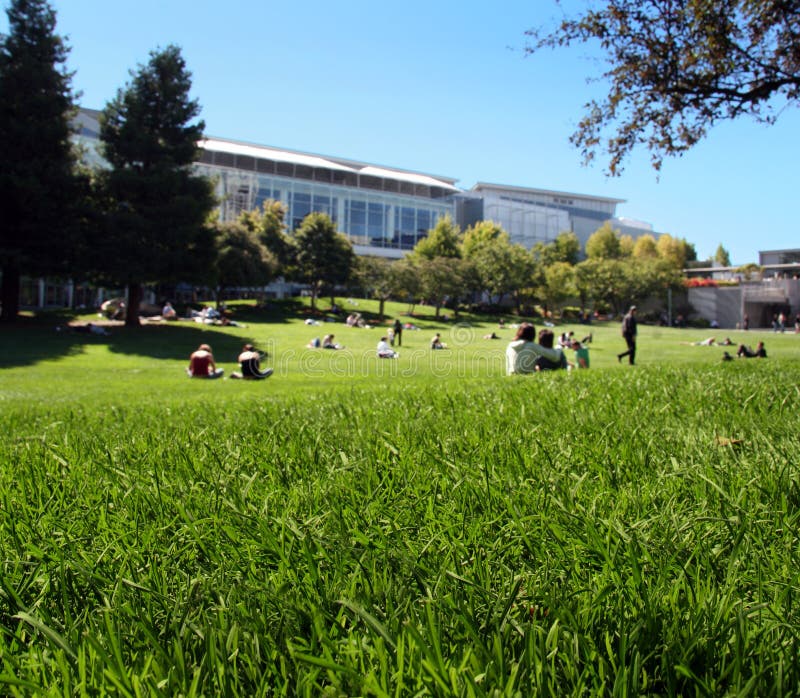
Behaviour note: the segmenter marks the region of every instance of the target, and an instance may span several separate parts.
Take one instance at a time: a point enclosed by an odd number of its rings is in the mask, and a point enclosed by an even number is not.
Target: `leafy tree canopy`
[[[400,297],[408,292],[405,266],[399,261],[392,261],[386,258],[370,256],[361,256],[356,259],[355,270],[356,279],[367,297],[373,298],[379,301],[379,317],[383,320],[385,302],[393,297]]]
[[[574,266],[566,262],[557,262],[547,267],[544,272],[544,282],[541,291],[549,306],[557,306],[567,299],[575,294],[575,271]]]
[[[217,222],[213,224],[215,236],[214,242],[215,256],[212,272],[212,278],[217,291],[217,301],[219,301],[222,290],[235,286],[262,286],[271,282],[278,269],[278,264],[275,257],[260,240],[258,234],[239,222]]]
[[[632,256],[637,259],[654,259],[658,258],[658,252],[655,238],[652,235],[646,234],[637,238],[634,244]]]
[[[635,242],[632,236],[628,234],[620,235],[619,242],[620,240],[620,257],[631,257],[635,246]]]
[[[656,245],[659,257],[669,262],[679,269],[685,268],[687,262],[690,258],[693,248],[683,239],[675,238],[668,234],[664,234],[659,237]]]
[[[419,276],[420,292],[428,303],[435,305],[435,316],[439,317],[441,307],[450,300],[457,311],[457,299],[465,291],[465,274],[469,265],[459,258],[438,256],[431,259],[421,258],[415,266]]]
[[[580,255],[581,246],[580,241],[576,234],[570,231],[563,231],[551,242],[546,244],[539,242],[534,247],[534,254],[537,259],[541,261],[543,265],[549,266],[557,262],[565,262],[573,265],[577,263]]]
[[[480,221],[475,224],[467,228],[462,237],[461,244],[462,255],[466,258],[470,258],[481,250],[492,247],[499,240],[503,240],[507,243],[509,239],[508,235],[501,226],[491,221]]]
[[[571,139],[589,162],[600,151],[608,154],[608,172],[619,176],[624,160],[636,146],[644,145],[650,152],[653,168],[660,169],[664,156],[679,155],[694,146],[718,122],[748,115],[762,122],[773,123],[783,103],[795,103],[800,95],[800,5],[794,0],[605,0],[551,27],[540,27],[527,32],[531,39],[527,52],[583,44],[597,45],[607,68],[598,76],[609,83],[608,94],[600,101],[593,100],[585,105],[585,113]]]
[[[286,207],[282,202],[269,199],[264,201],[261,210],[246,211],[241,213],[238,219],[240,223],[258,235],[259,239],[276,258],[282,267],[286,267],[291,263],[292,255],[292,246],[290,237],[286,233]]]
[[[308,215],[294,234],[293,243],[297,279],[310,285],[312,293],[312,308],[316,308],[316,299],[322,289],[327,286],[332,289],[335,285],[345,283],[349,278],[355,264],[355,254],[349,240],[336,230],[336,225],[327,214],[315,212]]]
[[[586,253],[588,258],[593,259],[618,259],[622,254],[619,232],[611,227],[610,223],[606,222],[594,233],[588,239],[586,245]]]
[[[461,249],[464,259],[470,263],[463,268],[464,280],[478,292],[485,292],[492,300],[499,302],[506,294],[513,293],[521,287],[531,284],[531,268],[532,258],[527,250],[519,245],[512,244],[508,234],[498,225],[490,221],[481,221],[467,229],[463,237]]]
[[[458,258],[462,255],[459,247],[460,237],[460,230],[449,215],[439,219],[434,228],[430,230],[428,235],[417,243],[412,253],[413,257],[430,260],[437,257]]]

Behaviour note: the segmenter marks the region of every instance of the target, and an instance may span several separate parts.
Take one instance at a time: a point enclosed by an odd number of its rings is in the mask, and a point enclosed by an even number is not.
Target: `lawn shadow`
[[[233,328],[206,325],[185,321],[173,323],[144,324],[137,328],[129,328],[121,325],[106,327],[107,335],[76,331],[69,323],[84,325],[83,321],[75,321],[75,312],[49,311],[35,316],[23,315],[16,322],[0,326],[0,369],[27,366],[77,355],[90,345],[106,345],[110,352],[129,355],[137,355],[166,360],[188,360],[190,353],[202,343],[208,343],[220,361],[236,359],[245,341],[258,345],[259,338],[248,335],[248,328]]]

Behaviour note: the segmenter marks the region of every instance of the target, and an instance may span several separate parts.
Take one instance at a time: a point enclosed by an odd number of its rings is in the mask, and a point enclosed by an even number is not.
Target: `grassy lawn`
[[[0,693],[16,695],[557,695],[788,695],[800,685],[798,633],[800,478],[799,335],[716,331],[717,339],[766,343],[770,359],[721,362],[722,348],[688,346],[714,332],[641,327],[636,368],[618,364],[616,354],[625,348],[617,324],[567,325],[579,337],[592,331],[591,370],[512,378],[504,376],[504,350],[514,330],[472,316],[437,323],[425,307],[412,319],[421,329],[404,333],[398,361],[380,361],[372,356],[382,329],[354,329],[341,322],[307,326],[304,306],[286,305],[262,311],[240,306],[234,315],[245,327],[205,327],[187,322],[130,330],[114,326],[107,338],[54,330],[65,318],[30,318],[0,333]],[[264,382],[187,380],[184,371],[190,351],[207,341],[228,375],[244,340],[267,350],[276,375]],[[309,339],[331,333],[346,347],[338,352],[306,349]],[[438,330],[449,349],[431,353],[427,343]],[[342,303],[344,311],[376,312],[374,303]],[[406,313],[408,306],[388,304],[389,318]],[[502,340],[482,339],[493,330]]]

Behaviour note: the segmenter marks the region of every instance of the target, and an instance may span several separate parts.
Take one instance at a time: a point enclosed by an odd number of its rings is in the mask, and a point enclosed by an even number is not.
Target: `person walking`
[[[625,352],[618,354],[618,360],[620,363],[623,357],[628,356],[630,366],[634,364],[635,360],[636,344],[637,326],[636,313],[637,309],[635,305],[630,307],[628,313],[623,317],[622,326],[622,335],[626,342],[628,348]]]
[[[402,339],[403,325],[399,318],[395,320],[393,327],[394,333],[394,341],[398,347],[402,347]]]

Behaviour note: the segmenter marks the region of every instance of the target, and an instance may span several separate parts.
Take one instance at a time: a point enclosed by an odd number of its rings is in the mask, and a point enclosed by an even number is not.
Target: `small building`
[[[757,274],[745,273],[742,267],[711,267],[695,268],[684,270],[689,281],[688,301],[697,315],[711,322],[717,321],[722,329],[742,327],[746,316],[750,328],[770,327],[774,317],[782,313],[788,317],[794,317],[800,310],[800,250],[759,251],[759,266]],[[708,283],[692,285],[692,279],[704,279]]]
[[[471,225],[481,220],[492,220],[508,232],[512,242],[530,248],[538,242],[547,243],[552,242],[560,232],[572,232],[576,234],[583,248],[591,235],[606,222],[621,233],[636,238],[644,234],[658,235],[650,224],[630,219],[616,217],[616,206],[626,201],[620,199],[540,189],[479,182],[457,200],[457,218],[463,227]]]

